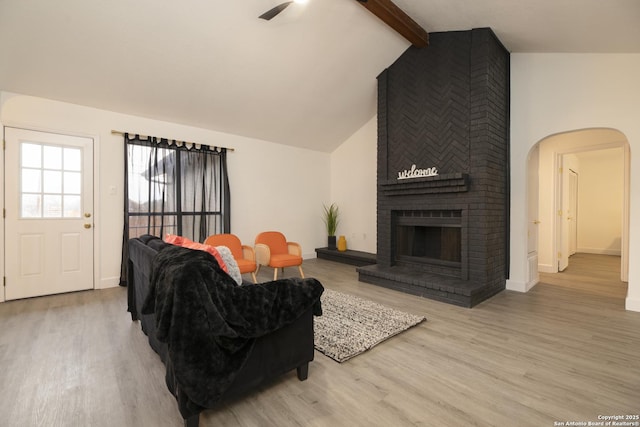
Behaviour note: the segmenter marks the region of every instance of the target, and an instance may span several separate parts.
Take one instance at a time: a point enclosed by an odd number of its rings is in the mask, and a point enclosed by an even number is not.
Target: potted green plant
[[[324,212],[323,213],[323,220],[326,226],[327,233],[328,237],[328,249],[336,250],[336,235],[335,235],[339,221],[339,212],[338,207],[334,202],[329,206],[323,205]]]

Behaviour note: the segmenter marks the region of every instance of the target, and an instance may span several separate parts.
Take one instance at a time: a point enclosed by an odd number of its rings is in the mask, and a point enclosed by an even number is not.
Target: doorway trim
[[[623,168],[624,184],[622,214],[621,247],[621,280],[628,283],[629,248],[630,186],[630,147],[626,135],[617,129],[609,128],[585,128],[552,134],[540,140],[536,145],[543,143],[549,139],[579,133],[585,133],[585,137],[576,142],[558,142],[559,146],[553,150],[553,163],[554,172],[557,172],[563,155],[614,148],[623,148]],[[553,266],[558,266],[559,259],[558,255],[560,226],[558,222],[560,217],[554,213],[553,217],[551,234],[552,238],[551,251],[552,257],[551,261]],[[559,173],[554,173],[552,187],[554,192],[553,199],[553,212],[557,213],[562,207],[559,192],[561,181]],[[589,138],[597,134],[588,134],[592,131],[606,132],[605,136],[615,136],[615,138],[609,138],[607,142],[600,142],[605,138]]]

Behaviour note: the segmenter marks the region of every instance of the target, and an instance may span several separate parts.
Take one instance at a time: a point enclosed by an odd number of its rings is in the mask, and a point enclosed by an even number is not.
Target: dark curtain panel
[[[125,135],[125,191],[124,228],[122,246],[121,285],[126,285],[126,279],[128,259],[128,247],[127,242],[131,238],[147,234],[163,237],[167,234],[177,234],[202,243],[209,235],[230,232],[230,196],[226,160],[227,149],[223,148],[200,146],[160,138]]]

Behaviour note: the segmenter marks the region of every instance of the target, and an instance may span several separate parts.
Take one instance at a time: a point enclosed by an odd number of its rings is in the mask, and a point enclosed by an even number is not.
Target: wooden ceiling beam
[[[356,0],[364,7],[412,43],[415,47],[424,47],[428,45],[428,32],[425,30],[403,11],[390,0]]]

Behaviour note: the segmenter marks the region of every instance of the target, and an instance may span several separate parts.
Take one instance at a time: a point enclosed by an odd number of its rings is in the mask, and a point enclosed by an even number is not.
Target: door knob
[[[90,218],[91,217],[91,213],[86,213],[83,215],[87,218]]]
[[[84,224],[84,228],[87,229],[91,228],[91,224]]]

